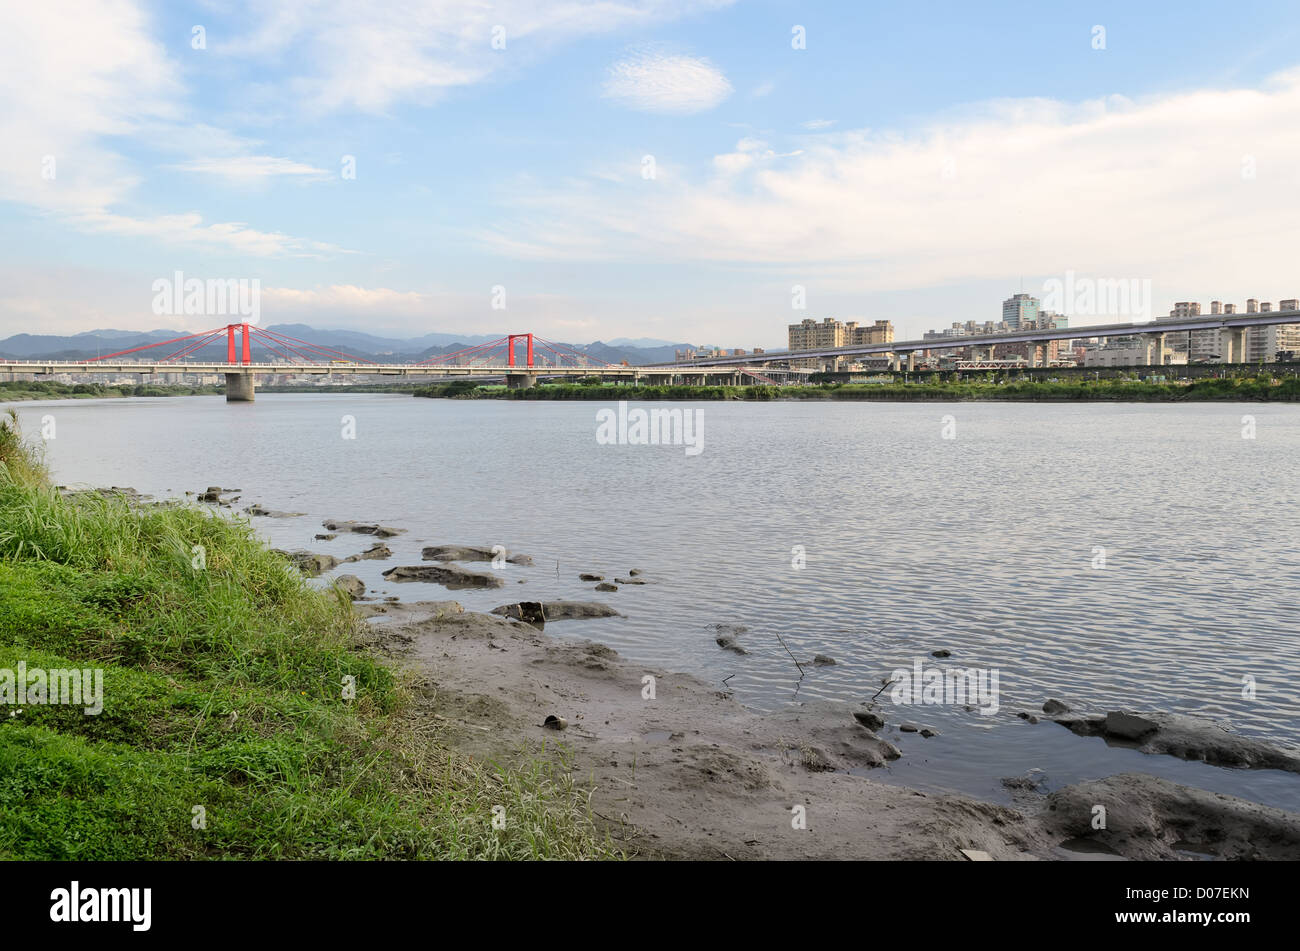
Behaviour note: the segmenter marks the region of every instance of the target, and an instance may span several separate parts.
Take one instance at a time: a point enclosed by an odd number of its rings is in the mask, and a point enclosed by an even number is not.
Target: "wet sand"
[[[564,623],[562,639],[519,620],[462,611],[456,602],[357,604],[358,613],[371,618],[366,640],[412,677],[423,715],[438,718],[441,736],[473,755],[505,762],[536,755],[564,758],[579,785],[590,790],[592,814],[635,857],[705,859],[1037,860],[1239,858],[1300,858],[1300,815],[1134,773],[1069,786],[1047,796],[1026,789],[1014,809],[958,795],[932,794],[871,780],[869,769],[893,756],[918,752],[925,738],[906,733],[899,749],[854,721],[854,705],[819,700],[773,714],[750,712],[724,691],[691,676],[630,663],[607,646],[577,639],[582,621]],[[561,731],[543,725],[548,715],[568,721]],[[1106,829],[1095,828],[1098,805],[1106,809]]]

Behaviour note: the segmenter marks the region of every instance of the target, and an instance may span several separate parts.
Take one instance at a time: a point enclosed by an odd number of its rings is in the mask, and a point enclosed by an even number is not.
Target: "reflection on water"
[[[597,445],[597,404],[421,400],[399,395],[260,395],[252,405],[228,405],[218,398],[20,404],[28,433],[51,411],[59,425],[48,456],[61,482],[128,485],[163,496],[219,484],[244,489],[241,503],[310,514],[256,525],[275,545],[346,556],[370,547],[366,535],[313,541],[325,518],[374,520],[410,530],[389,541],[395,557],[340,568],[403,600],[451,597],[437,585],[386,583],[380,573],[393,565],[418,564],[423,545],[499,545],[534,556],[533,567],[506,566],[506,589],[454,593],[472,611],[515,600],[606,599],[628,617],[548,624],[548,633],[598,638],[638,661],[722,681],[750,706],[769,710],[798,699],[868,700],[893,671],[914,661],[998,670],[1002,709],[992,718],[945,706],[886,712],[890,719],[935,726],[940,736],[890,735],[907,753],[888,774],[913,784],[954,787],[1006,799],[1000,779],[1040,767],[1055,785],[1133,768],[1300,809],[1300,776],[1226,771],[1123,750],[1015,717],[1054,696],[1074,707],[1160,709],[1206,717],[1255,736],[1294,745],[1300,737],[1300,651],[1296,650],[1300,409],[1256,404],[1140,405],[705,403],[703,453],[688,457],[679,446]],[[579,572],[625,577],[635,567],[647,583],[597,595]],[[742,626],[743,656],[716,645],[718,623]],[[781,639],[800,662],[825,653],[835,665],[796,667]],[[1242,439],[1241,416],[1255,416],[1257,439]],[[956,439],[941,439],[942,416],[955,416]],[[344,439],[344,416],[355,416],[356,439]],[[1257,683],[1254,700],[1243,695],[1246,676]]]

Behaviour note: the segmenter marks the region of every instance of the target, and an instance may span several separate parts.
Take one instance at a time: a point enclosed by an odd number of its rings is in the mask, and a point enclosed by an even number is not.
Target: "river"
[[[230,405],[215,397],[17,403],[26,432],[36,435],[49,415],[57,427],[46,456],[62,484],[130,486],[162,498],[215,485],[243,489],[240,504],[307,513],[303,518],[255,520],[258,530],[275,545],[345,556],[369,547],[365,535],[314,543],[324,518],[378,521],[410,530],[388,542],[395,557],[344,566],[381,592],[410,600],[455,598],[472,611],[519,599],[605,599],[627,617],[551,624],[549,633],[602,640],[639,663],[694,673],[761,710],[815,698],[868,700],[896,668],[952,665],[998,671],[1000,711],[991,717],[950,705],[913,708],[897,716],[941,731],[874,777],[1008,801],[1001,779],[1041,768],[1048,788],[1131,769],[1300,811],[1300,776],[1272,771],[1234,771],[1139,753],[1015,717],[1054,696],[1077,708],[1167,710],[1213,719],[1254,737],[1295,746],[1300,735],[1300,545],[1300,407],[1267,404],[703,403],[703,452],[662,445],[601,445],[596,441],[598,403],[432,400],[385,394],[259,394],[256,404]],[[380,572],[396,564],[418,564],[424,544],[504,545],[534,557],[534,567],[507,567],[505,590],[449,592],[435,585],[386,583]],[[624,577],[634,568],[647,583],[600,596],[578,573]],[[742,625],[743,656],[718,648],[716,624]],[[836,665],[797,668],[786,647],[801,661],[825,653]]]

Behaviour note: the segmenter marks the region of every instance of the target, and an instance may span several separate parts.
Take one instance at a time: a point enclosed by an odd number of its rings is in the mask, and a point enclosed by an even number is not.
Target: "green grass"
[[[346,599],[314,590],[255,537],[247,524],[184,506],[136,507],[120,496],[64,498],[51,487],[11,419],[0,423],[0,669],[103,668],[105,705],[99,716],[86,715],[82,707],[51,704],[0,705],[0,859],[189,859],[598,858],[618,855],[596,831],[566,763],[551,756],[500,766],[473,760],[445,745],[392,670],[357,645],[358,624]],[[492,807],[506,807],[506,829],[492,829]],[[193,828],[196,805],[206,812],[206,828]],[[356,683],[355,699],[343,699],[346,677]]]
[[[692,386],[605,384],[547,384],[527,389],[509,390],[479,386],[470,381],[436,384],[415,390],[416,397],[467,399],[570,400],[616,401],[621,400],[740,400],[945,401],[987,400],[1061,402],[1096,401],[1141,402],[1244,401],[1300,401],[1300,377],[1287,377],[1279,381],[1267,375],[1201,379],[1185,383],[1128,380],[1022,381],[999,383],[987,381],[953,381],[931,378],[922,382],[867,384],[830,383],[806,386]]]
[[[9,401],[135,397],[161,397],[217,394],[224,391],[221,387],[213,386],[196,387],[180,385],[134,384],[113,385],[101,384],[67,384],[54,381],[42,380],[38,381],[0,381],[0,402]]]

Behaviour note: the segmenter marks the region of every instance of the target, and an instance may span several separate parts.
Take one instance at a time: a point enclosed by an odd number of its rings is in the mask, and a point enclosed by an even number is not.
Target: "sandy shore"
[[[507,762],[523,754],[563,756],[581,785],[591,790],[591,809],[616,840],[637,857],[709,859],[870,859],[981,860],[1184,859],[1200,854],[1229,859],[1300,859],[1300,815],[1132,773],[1070,786],[1048,795],[1029,793],[1015,809],[954,795],[936,795],[874,781],[862,774],[898,751],[854,720],[850,704],[819,701],[774,714],[758,715],[696,677],[632,664],[604,645],[571,639],[582,622],[564,622],[566,638],[558,638],[521,621],[463,611],[455,601],[408,604],[357,604],[358,611],[371,619],[367,640],[415,678],[423,714],[437,718],[444,737],[475,755]],[[568,727],[559,731],[542,725],[547,715],[565,718]],[[1095,828],[1098,805],[1106,811],[1106,829]]]

